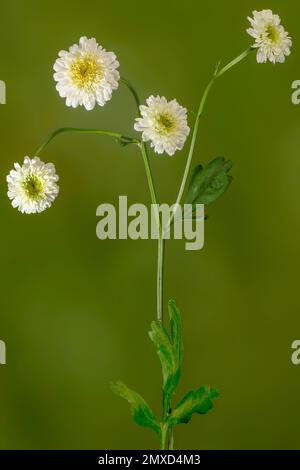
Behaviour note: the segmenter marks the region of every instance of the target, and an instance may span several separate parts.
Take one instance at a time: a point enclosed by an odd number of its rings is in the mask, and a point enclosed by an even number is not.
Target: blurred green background
[[[2,216],[0,239],[1,253],[0,338],[7,343],[7,366],[0,366],[0,447],[4,449],[78,449],[93,448],[144,449],[156,447],[155,435],[132,424],[127,404],[110,392],[109,381],[120,378],[143,395],[160,413],[161,370],[147,334],[151,320],[155,317],[156,241],[101,241],[96,238],[96,207],[103,202],[117,203],[118,196],[127,194],[130,202],[150,202],[141,157],[134,147],[122,148],[106,137],[66,135],[58,137],[42,154],[42,160],[55,162],[60,178],[61,194],[51,209],[40,215],[25,216],[12,209],[6,194],[6,176],[15,161],[22,162],[24,155],[31,155],[53,129],[63,126],[108,128],[131,134],[135,110],[130,93],[121,86],[107,106],[90,111],[68,109],[56,92],[51,70],[59,50],[68,48],[82,36],[95,37],[106,49],[115,51],[121,64],[121,73],[135,84],[144,100],[150,93],[174,97],[190,110],[196,110],[200,96],[218,60],[229,61],[253,43],[246,33],[247,17],[255,9],[269,8],[278,13],[294,41],[292,53],[284,65],[257,65],[254,54],[220,80],[212,91],[200,129],[194,164],[222,155],[234,161],[234,182],[229,192],[209,210],[205,248],[199,252],[185,252],[183,241],[168,242],[166,268],[166,298],[175,297],[183,314],[185,345],[184,371],[180,394],[205,382],[215,385],[222,393],[210,415],[194,417],[190,425],[176,428],[176,448],[204,449],[299,448],[299,423],[300,368],[291,364],[291,342],[300,337],[299,296],[300,262],[300,108],[291,104],[291,83],[300,77],[299,1],[251,1],[179,2],[154,0],[149,4],[133,1],[22,1],[10,1],[1,3],[1,79],[7,83],[7,104],[0,107],[1,131],[0,209]],[[160,200],[171,203],[176,197],[188,147],[171,158],[152,156]]]

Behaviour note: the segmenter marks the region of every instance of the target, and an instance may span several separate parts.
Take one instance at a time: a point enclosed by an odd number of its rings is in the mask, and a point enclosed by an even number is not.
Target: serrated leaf
[[[185,202],[187,204],[210,204],[219,198],[228,188],[233,178],[228,173],[232,166],[232,161],[227,161],[222,157],[218,157],[213,160],[204,168],[200,165],[195,168],[191,179],[187,196]]]
[[[219,394],[217,390],[209,386],[202,386],[197,390],[188,392],[173,410],[171,414],[168,419],[169,424],[173,426],[177,424],[188,423],[192,417],[193,413],[204,414],[209,412],[213,405],[212,400],[216,398]]]
[[[161,431],[161,427],[157,421],[155,416],[151,409],[144,399],[136,392],[130,389],[121,381],[111,383],[111,387],[112,391],[124,399],[130,404],[131,408],[131,413],[134,421],[139,425],[151,429],[160,437]]]

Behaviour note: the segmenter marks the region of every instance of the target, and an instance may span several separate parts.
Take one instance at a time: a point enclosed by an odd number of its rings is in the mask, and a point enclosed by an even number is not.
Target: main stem
[[[147,179],[151,198],[151,201],[154,206],[153,208],[155,215],[158,232],[158,243],[157,284],[157,317],[158,321],[163,321],[163,281],[162,277],[163,271],[161,267],[163,265],[164,255],[164,242],[160,216],[158,208],[158,201],[151,167],[147,150],[147,148],[142,141],[139,145],[143,159]]]
[[[146,143],[142,141],[139,144],[143,160],[150,193],[152,203],[154,206],[155,215],[158,232],[158,247],[157,270],[157,320],[163,323],[163,283],[164,251],[165,245],[164,232],[158,207],[158,201],[150,162]],[[162,450],[166,450],[173,449],[173,437],[172,432],[167,423],[166,420],[170,407],[170,403],[165,398],[164,394],[163,392],[162,409],[162,424],[161,441],[160,445]],[[140,116],[140,102],[138,94],[130,82],[123,78],[121,80],[128,88],[132,94],[136,103],[138,112],[138,116]]]

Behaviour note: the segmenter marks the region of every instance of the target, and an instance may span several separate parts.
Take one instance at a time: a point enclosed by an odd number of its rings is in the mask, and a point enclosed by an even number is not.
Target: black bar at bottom
[[[89,468],[103,467],[105,465],[116,466],[122,468],[135,468],[141,465],[164,465],[171,466],[178,465],[196,467],[200,465],[203,467],[209,468],[217,465],[221,468],[227,465],[233,467],[242,468],[247,465],[254,465],[258,464],[267,465],[274,463],[274,465],[282,465],[284,469],[288,463],[300,463],[300,450],[274,450],[258,451],[254,450],[240,451],[217,451],[198,450],[192,451],[130,451],[126,450],[122,451],[113,451],[105,450],[97,451],[93,450],[87,451],[73,450],[59,451],[27,450],[29,451],[0,450],[0,468],[6,468],[11,465],[16,467],[24,468],[28,467],[35,468],[53,467],[59,465],[68,467]]]

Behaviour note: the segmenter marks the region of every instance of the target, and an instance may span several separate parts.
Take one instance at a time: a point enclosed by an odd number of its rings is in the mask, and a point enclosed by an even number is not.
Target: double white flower
[[[247,30],[248,34],[254,38],[255,40],[253,47],[258,49],[257,52],[257,63],[264,63],[269,61],[275,64],[276,62],[283,63],[286,57],[290,55],[291,45],[292,47],[292,41],[289,35],[281,24],[281,20],[279,16],[275,14],[270,10],[253,11],[253,18],[248,17],[252,27]]]
[[[32,159],[25,156],[23,166],[17,163],[14,165],[15,169],[11,171],[7,177],[8,189],[8,196],[12,201],[12,206],[21,212],[26,214],[39,213],[50,207],[57,196],[59,192],[59,188],[57,184],[58,178],[53,163],[44,164],[37,156]]]
[[[157,154],[161,154],[165,152],[171,156],[178,150],[182,149],[191,129],[187,126],[187,109],[179,105],[175,98],[168,102],[165,97],[155,96],[150,96],[146,101],[147,105],[140,106],[140,111],[141,117],[137,118],[134,126],[135,130],[142,132],[142,139],[146,142],[150,141],[151,146]]]
[[[92,110],[96,104],[102,106],[111,99],[113,90],[118,89],[119,74],[118,70],[119,64],[113,52],[108,52],[101,46],[97,43],[95,38],[89,39],[85,37],[81,37],[79,44],[75,44],[69,48],[69,51],[60,51],[59,56],[54,65],[54,78],[57,83],[56,87],[61,97],[66,98],[66,105],[75,108],[83,105],[88,110]]]

